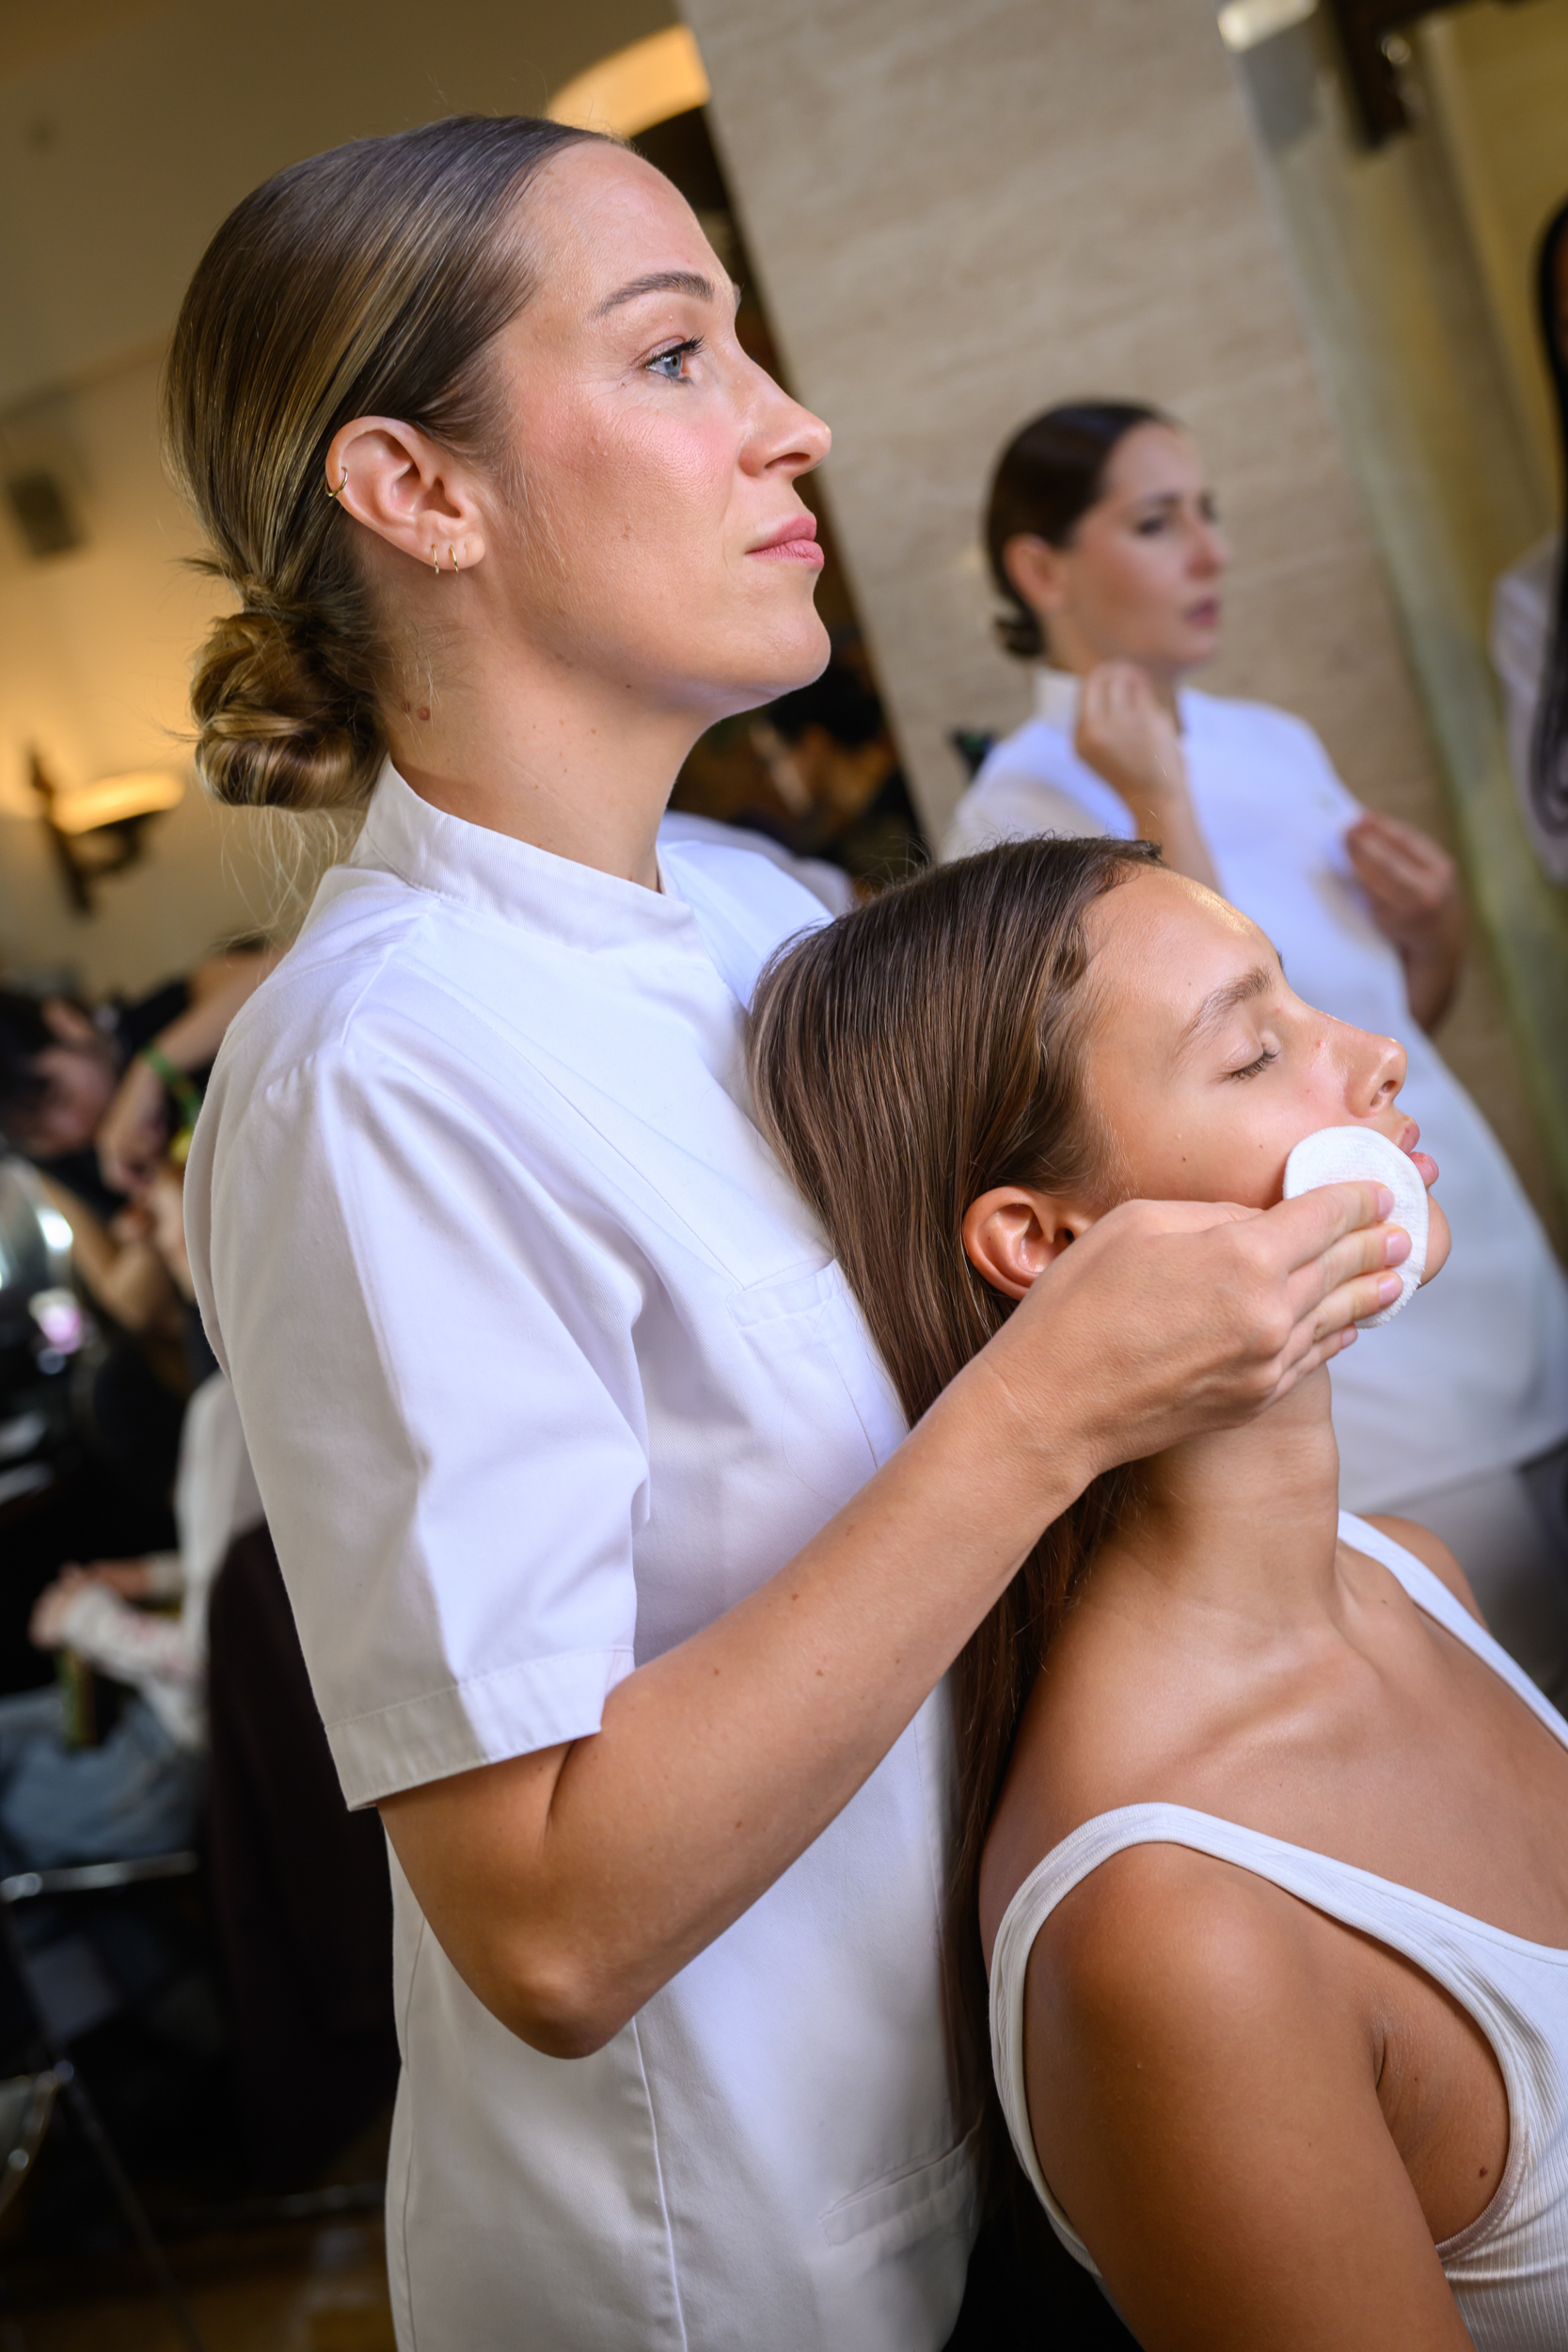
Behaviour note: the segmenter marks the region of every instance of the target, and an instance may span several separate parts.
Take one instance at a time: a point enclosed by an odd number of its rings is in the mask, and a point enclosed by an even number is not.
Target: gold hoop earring
[[[433,541],[432,549],[433,569],[439,578],[439,565],[436,551],[436,544]]]
[[[341,478],[339,485],[335,489],[329,482],[324,485],[326,496],[335,501],[340,498],[342,490],[346,485],[347,477],[346,470],[346,464],[341,469]]]
[[[453,548],[449,542],[449,556],[451,560],[452,575],[456,575],[459,569],[458,564]]]

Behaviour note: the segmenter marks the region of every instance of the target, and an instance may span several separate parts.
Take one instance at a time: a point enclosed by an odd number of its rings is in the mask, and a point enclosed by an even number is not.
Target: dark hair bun
[[[299,812],[356,806],[369,798],[385,753],[366,698],[332,674],[330,651],[307,617],[256,598],[216,622],[202,651],[192,686],[192,704],[198,729],[196,763],[203,781],[217,800],[232,805],[278,807]]]

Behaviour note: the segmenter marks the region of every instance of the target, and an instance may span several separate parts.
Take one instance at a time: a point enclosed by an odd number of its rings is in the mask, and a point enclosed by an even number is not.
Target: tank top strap
[[[1465,1608],[1442,1580],[1404,1547],[1367,1521],[1347,1512],[1339,1513],[1338,1536],[1346,1546],[1376,1560],[1397,1579],[1418,1608],[1439,1624],[1496,1672],[1553,1735],[1568,1746],[1568,1722],[1480,1622]]]

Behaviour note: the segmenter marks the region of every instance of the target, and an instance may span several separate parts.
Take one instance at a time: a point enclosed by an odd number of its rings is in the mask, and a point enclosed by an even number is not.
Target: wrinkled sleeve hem
[[[362,1809],[386,1797],[451,1775],[592,1735],[600,1730],[605,1698],[635,1665],[630,1648],[584,1651],[523,1662],[491,1675],[326,1724],[327,1737],[348,1807]]]

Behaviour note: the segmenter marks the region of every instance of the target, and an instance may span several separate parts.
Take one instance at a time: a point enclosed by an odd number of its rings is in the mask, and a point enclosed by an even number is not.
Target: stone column
[[[1235,548],[1226,657],[1203,683],[1280,704],[1311,721],[1355,794],[1441,834],[1449,828],[1389,605],[1310,358],[1281,228],[1266,199],[1240,91],[1204,0],[683,0],[714,87],[710,119],[794,388],[834,429],[826,490],[912,787],[928,827],[939,833],[963,780],[946,734],[957,725],[1006,730],[1024,715],[1027,675],[994,649],[976,523],[993,455],[1018,423],[1053,401],[1079,393],[1149,397],[1192,425],[1206,452]],[[1492,981],[1475,958],[1460,1010],[1444,1033],[1444,1050],[1481,1098],[1542,1202],[1551,1189]]]

